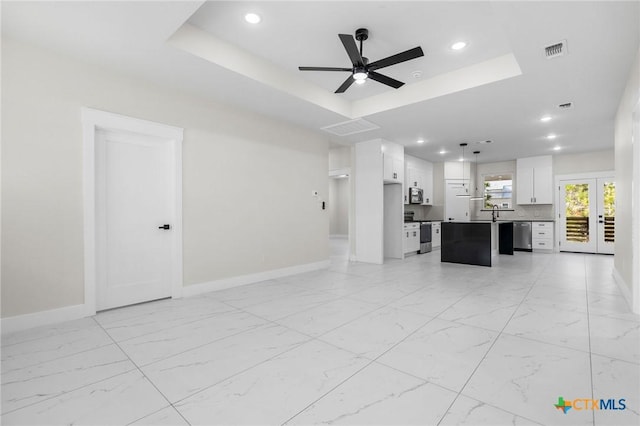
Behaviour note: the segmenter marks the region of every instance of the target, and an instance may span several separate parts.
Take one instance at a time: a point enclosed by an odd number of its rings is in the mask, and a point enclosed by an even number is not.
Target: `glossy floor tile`
[[[2,424],[217,425],[345,424],[497,425],[640,425],[640,317],[631,313],[612,276],[613,257],[563,253],[557,254],[520,253],[495,258],[493,268],[440,263],[439,251],[376,265],[348,262],[346,239],[332,239],[330,268],[177,300],[163,300],[102,312],[93,317],[2,336]],[[603,410],[581,410],[582,399],[604,400]],[[566,411],[557,409],[559,397],[576,404]]]

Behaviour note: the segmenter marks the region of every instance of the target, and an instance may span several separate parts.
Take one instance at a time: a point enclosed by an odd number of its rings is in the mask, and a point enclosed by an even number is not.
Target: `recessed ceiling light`
[[[547,122],[551,120],[552,118],[553,117],[546,115],[548,116],[544,116],[540,118],[540,121],[543,122]]]
[[[554,134],[550,134],[546,136],[547,139],[552,140],[556,138],[557,136]]]
[[[247,13],[244,17],[245,21],[252,24],[256,24],[260,22],[261,21],[261,17],[258,14],[254,13]]]
[[[438,153],[442,155],[447,153],[447,151],[443,149],[439,151],[440,152]]]
[[[553,149],[554,151],[558,151],[562,149],[560,146],[554,146]]]
[[[467,46],[466,42],[460,41],[451,45],[451,49],[456,50],[460,50]]]
[[[417,142],[419,144],[421,144],[425,142],[424,139],[418,139]]]

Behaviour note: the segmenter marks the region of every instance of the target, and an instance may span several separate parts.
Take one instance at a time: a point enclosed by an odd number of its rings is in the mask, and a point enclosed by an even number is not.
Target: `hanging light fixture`
[[[475,162],[476,166],[476,182],[474,195],[470,198],[470,201],[480,201],[484,199],[484,196],[478,194],[477,177],[478,157],[478,153],[479,155],[480,151],[474,151],[473,154],[475,154],[476,160]]]
[[[463,181],[462,186],[465,191],[464,193],[460,194],[456,194],[457,197],[463,197],[468,198],[470,197],[468,189],[466,188],[466,184],[464,183],[465,179],[465,165],[464,167],[465,161],[465,155],[464,157],[465,147],[469,144],[465,143],[459,143],[462,148],[462,157],[461,162],[462,160],[463,176]]]

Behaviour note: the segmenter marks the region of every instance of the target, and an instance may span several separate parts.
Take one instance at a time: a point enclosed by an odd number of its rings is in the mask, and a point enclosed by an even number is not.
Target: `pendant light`
[[[464,181],[465,179],[465,168],[464,164],[465,162],[465,158],[464,154],[465,148],[468,144],[466,143],[459,143],[462,148],[462,160],[463,176],[462,174],[463,180],[462,186],[465,190],[465,193],[461,194],[456,194],[457,197],[462,197],[469,198],[470,196],[468,192],[466,189]]]
[[[478,195],[477,178],[478,159],[478,155],[481,151],[474,151],[473,154],[475,154],[476,158],[475,165],[476,163],[476,183],[474,195],[470,199],[470,201],[480,201],[484,199],[484,195]]]

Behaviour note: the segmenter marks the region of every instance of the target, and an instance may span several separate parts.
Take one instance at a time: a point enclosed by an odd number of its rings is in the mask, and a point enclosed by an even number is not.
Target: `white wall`
[[[2,316],[7,317],[47,310],[83,303],[82,135],[80,110],[84,106],[185,128],[183,151],[184,286],[321,261],[328,259],[329,215],[311,195],[312,190],[319,190],[321,198],[328,198],[327,139],[320,135],[257,115],[234,109],[218,103],[190,96],[3,38],[2,53]]]
[[[614,267],[629,295],[638,294],[640,283],[640,277],[633,275],[633,260],[637,250],[640,249],[639,244],[634,244],[631,231],[635,231],[638,238],[640,216],[632,211],[634,196],[633,191],[635,185],[636,189],[640,183],[634,180],[633,157],[639,155],[640,147],[636,146],[634,151],[632,136],[632,117],[633,109],[640,98],[640,50],[639,50],[628,78],[626,86],[618,108],[615,120],[615,159],[616,181],[616,230],[623,230],[623,232],[616,232]],[[640,314],[640,300],[633,300],[633,309]],[[640,202],[637,198],[635,202]]]
[[[354,176],[355,188],[355,239],[355,259],[362,262],[383,264],[383,210],[384,206],[383,193],[383,183],[382,144],[380,140],[356,143],[355,148],[355,156],[354,163],[356,172]]]
[[[330,235],[348,236],[349,232],[349,205],[350,185],[349,178],[331,178],[329,184],[329,203],[328,203],[330,219],[329,218],[330,228]]]
[[[553,167],[554,175],[574,174],[604,171],[611,171],[615,170],[615,154],[613,148],[608,150],[596,151],[583,153],[558,155],[553,155]]]
[[[329,171],[351,168],[352,156],[352,147],[348,147],[334,147],[329,150]]]

